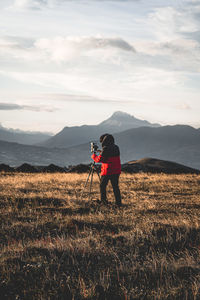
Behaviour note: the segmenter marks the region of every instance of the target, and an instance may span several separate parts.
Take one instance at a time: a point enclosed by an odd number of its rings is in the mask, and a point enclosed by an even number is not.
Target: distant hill
[[[200,171],[196,169],[184,166],[184,165],[169,161],[161,160],[153,158],[144,158],[139,160],[133,161],[126,163],[122,166],[122,170],[129,173],[146,172],[157,173],[178,174],[183,174],[191,173],[200,174]]]
[[[87,125],[70,127],[66,127],[56,135],[48,139],[47,141],[40,143],[40,146],[55,148],[64,148],[74,146],[91,141],[95,139],[104,133],[108,132],[113,133],[120,132],[132,128],[137,128],[142,126],[157,127],[161,125],[157,124],[152,124],[147,121],[140,120],[126,113],[118,111],[114,113],[111,117],[97,125]]]
[[[9,142],[15,142],[23,144],[32,145],[43,142],[48,139],[52,136],[50,133],[34,132],[23,131],[19,130],[9,129],[4,127],[0,125],[0,140],[3,140]]]
[[[173,126],[165,126],[157,128],[144,127],[128,130],[121,133],[114,134],[116,142],[120,147],[121,153],[121,157],[123,161],[128,161],[132,159],[139,159],[142,157],[155,157],[161,159],[173,161],[195,168],[200,168],[200,131],[192,127],[185,125],[177,125]]]
[[[76,155],[77,154],[73,155],[73,150],[61,149],[50,149],[43,147],[34,146],[28,145],[23,145],[18,143],[14,143],[2,141],[0,141],[0,164],[3,163],[8,164],[12,166],[18,166],[21,164],[26,163],[36,165],[48,165],[52,163],[56,164],[60,166],[65,166],[72,163],[72,164],[76,163]],[[89,154],[86,159],[89,161]],[[85,153],[86,155],[86,150]]]
[[[165,126],[156,128],[146,127],[135,128],[114,134],[116,144],[120,145],[121,159],[123,163],[129,161],[141,159],[143,157],[154,157],[158,159],[172,161],[197,169],[200,169],[200,131],[192,127],[183,125],[178,125],[174,126]],[[15,165],[23,164],[24,162],[39,165],[48,165],[52,163],[60,166],[75,165],[82,163],[88,163],[91,161],[90,144],[89,142],[64,149],[54,148],[49,148],[34,146],[30,146],[0,141],[0,163]]]
[[[187,167],[186,166],[169,161],[161,160],[153,158],[143,158],[143,159],[127,162],[129,163],[122,164],[122,172],[131,173],[145,172],[154,173],[177,174],[200,174],[200,170],[195,169]],[[0,172],[11,172],[34,173],[41,172],[54,173],[59,172],[64,173],[68,172],[73,173],[82,173],[89,172],[90,168],[90,164],[80,164],[72,166],[68,168],[64,167],[60,167],[53,164],[46,166],[35,166],[25,163],[17,167],[11,167],[8,165],[0,164]],[[100,165],[98,165],[99,173],[100,171]]]

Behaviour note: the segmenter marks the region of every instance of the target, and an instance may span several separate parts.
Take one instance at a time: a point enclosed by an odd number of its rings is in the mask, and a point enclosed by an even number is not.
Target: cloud
[[[114,53],[114,51],[123,51],[132,53],[136,52],[134,48],[130,43],[125,40],[121,38],[117,38],[111,37],[112,38],[96,37],[78,37],[71,36],[67,37],[57,37],[50,39],[46,38],[42,38],[34,41],[32,39],[28,39],[17,37],[6,37],[0,38],[0,53],[4,55],[14,57],[12,58],[28,61],[42,61],[44,64],[50,61],[58,63],[71,61],[76,58],[80,58],[82,56],[91,56],[95,57],[96,53],[98,56],[98,51],[103,51],[101,55],[108,55]]]
[[[51,107],[40,106],[42,107],[36,106],[22,105],[11,103],[0,103],[0,110],[27,110],[37,112],[44,111],[49,112],[53,112],[58,109],[56,109]]]
[[[84,0],[15,0],[13,6],[13,8],[27,10],[40,10],[46,8],[53,8],[58,5],[63,4],[67,2],[78,2],[80,3]],[[126,2],[133,1],[137,2],[141,0],[85,0],[85,3],[96,2]]]
[[[198,73],[200,70],[200,44],[198,41],[190,39],[178,38],[180,39],[176,39],[164,42],[138,42],[135,46],[137,52],[144,55],[145,60],[145,55],[149,60],[149,64],[153,66],[158,68],[162,68],[166,70],[172,70],[186,72],[193,72]]]
[[[146,55],[155,67],[184,72],[200,72],[200,30],[199,32],[200,24],[200,6],[199,1],[183,0],[184,5],[180,5],[160,7],[154,7],[147,17],[146,24],[151,30],[153,37],[151,40],[139,40],[134,43],[134,46],[137,52]]]
[[[148,24],[154,29],[154,33],[155,37],[161,41],[171,40],[176,39],[182,37],[191,35],[198,31],[199,31],[200,21],[199,14],[200,16],[200,6],[199,1],[190,1],[184,0],[183,5],[179,5],[176,7],[169,6],[163,7],[158,7],[153,9],[153,12],[150,13],[148,17]]]
[[[50,4],[53,1],[45,0],[15,0],[13,7],[19,9],[31,9],[36,10],[41,9],[46,6]]]
[[[190,110],[193,108],[191,106],[186,103],[182,103],[184,104],[180,104],[175,107],[182,110]]]
[[[59,73],[39,73],[13,72],[3,73],[2,75],[10,77],[25,84],[33,84],[42,87],[45,92],[50,91],[55,91],[54,101],[60,97],[56,98],[56,93],[65,93],[66,90],[69,95],[75,93],[81,95],[94,95],[96,103],[100,99],[115,101],[138,100],[137,97],[145,94],[148,95],[152,93],[158,95],[158,90],[163,92],[176,89],[183,84],[185,79],[182,73],[166,71],[148,67],[137,67],[133,70],[124,69],[119,66],[119,71],[116,71],[112,68],[104,73],[100,70],[95,69],[93,73],[85,70]],[[62,100],[70,101],[70,96],[61,96]],[[72,98],[74,102],[78,101],[76,97]],[[85,99],[86,102],[92,101],[91,97],[90,99]],[[50,98],[48,103],[51,103]]]
[[[0,37],[0,55],[4,56],[7,60],[8,57],[16,59],[17,61],[21,60],[28,61],[34,61],[44,59],[44,58],[40,52],[34,46],[34,42],[36,42],[32,39],[15,36],[6,36],[4,37]]]
[[[66,61],[78,56],[86,54],[91,51],[100,50],[118,49],[118,50],[131,52],[135,53],[134,47],[122,38],[115,38],[93,37],[72,37],[57,37],[53,39],[45,39],[47,38],[40,39],[35,42],[35,46],[38,50],[42,51],[48,55],[53,61],[61,62]]]
[[[111,98],[106,99],[100,98],[94,96],[84,95],[67,94],[55,93],[57,94],[50,93],[52,94],[47,94],[37,95],[36,98],[42,100],[58,101],[65,102],[69,102],[88,103],[112,103],[114,104],[121,103],[122,101],[117,99]],[[123,103],[133,103],[133,101],[131,100],[124,100],[123,99]]]
[[[67,65],[70,71],[86,68],[91,71],[95,68],[101,69],[101,65],[105,68],[109,68],[115,65],[130,69],[131,68],[142,67],[156,68],[166,70],[174,70],[196,72],[200,72],[200,42],[197,40],[180,36],[175,39],[156,41],[151,40],[143,41],[135,41],[131,43],[124,39],[115,37],[106,38],[98,36],[88,37],[70,36],[66,37],[44,38],[35,40],[17,37],[8,37],[0,38],[0,53],[5,57],[4,61],[8,61],[8,56],[14,66],[15,60],[17,65],[24,62],[24,68],[27,69],[27,62],[32,65],[28,66],[35,70],[37,64],[37,72],[41,72],[45,69],[54,73],[56,69],[60,72],[65,72]]]
[[[195,40],[189,39],[179,38],[177,39],[171,40],[163,42],[152,42],[154,41],[148,42],[138,42],[135,46],[137,52],[140,52],[148,54],[153,56],[160,55],[166,56],[171,55],[183,55],[194,54],[195,51],[199,52],[200,50],[200,44]]]

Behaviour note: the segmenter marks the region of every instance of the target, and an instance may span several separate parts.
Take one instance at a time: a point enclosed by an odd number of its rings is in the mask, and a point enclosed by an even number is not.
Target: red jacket
[[[110,175],[119,174],[121,173],[120,151],[118,146],[114,144],[114,140],[113,136],[109,134],[106,134],[102,136],[103,138],[101,142],[102,144],[102,153],[98,156],[95,154],[92,155],[92,159],[96,162],[98,163],[102,163],[101,170],[101,174],[102,176],[106,175]]]
[[[100,162],[102,163],[101,170],[101,176],[107,175],[120,174],[121,172],[121,166],[120,157],[118,156],[109,157],[105,159],[102,155],[96,156],[98,155],[94,154],[91,156],[94,161],[98,163]]]

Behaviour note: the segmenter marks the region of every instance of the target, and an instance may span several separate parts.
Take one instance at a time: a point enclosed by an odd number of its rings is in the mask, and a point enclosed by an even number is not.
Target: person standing
[[[98,155],[97,156],[94,152],[91,157],[96,163],[102,163],[101,170],[100,192],[101,196],[101,202],[105,204],[107,204],[108,203],[106,195],[106,188],[109,181],[110,179],[115,197],[116,205],[120,207],[122,205],[121,200],[121,195],[119,187],[119,177],[121,173],[121,169],[120,152],[119,148],[114,142],[114,137],[110,134],[105,134],[100,137],[100,141],[102,145],[102,151],[99,150],[100,154]]]

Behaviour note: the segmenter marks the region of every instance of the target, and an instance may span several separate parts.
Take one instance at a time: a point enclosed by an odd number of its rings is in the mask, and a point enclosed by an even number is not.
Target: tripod
[[[93,162],[90,167],[89,173],[84,186],[81,196],[81,201],[82,199],[82,197],[87,184],[89,180],[89,178],[90,178],[90,182],[89,195],[89,200],[91,200],[91,194],[92,188],[93,178],[94,172],[96,172],[99,178],[99,182],[100,180],[100,176],[95,162]],[[91,179],[90,177],[91,176]]]

